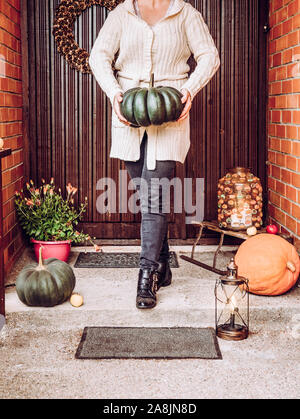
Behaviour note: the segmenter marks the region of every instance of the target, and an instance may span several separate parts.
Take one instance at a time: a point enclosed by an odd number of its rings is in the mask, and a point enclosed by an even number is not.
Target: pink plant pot
[[[67,262],[71,248],[71,240],[61,241],[42,241],[31,239],[31,241],[33,244],[35,255],[38,262],[39,258],[39,250],[41,246],[43,246],[42,251],[42,259],[56,258],[65,262]]]

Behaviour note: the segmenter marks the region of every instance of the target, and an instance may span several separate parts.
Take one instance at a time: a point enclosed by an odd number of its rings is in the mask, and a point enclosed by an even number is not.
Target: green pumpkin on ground
[[[175,87],[165,86],[154,87],[154,76],[152,73],[150,85],[150,88],[142,88],[138,87],[130,89],[124,93],[122,102],[121,103],[121,111],[124,117],[135,127],[146,127],[152,125],[162,125],[163,123],[175,121],[179,118],[185,105],[181,102],[182,94]]]
[[[43,261],[41,253],[42,247],[39,248],[39,263],[33,263],[26,266],[19,274],[16,280],[16,289],[19,299],[25,304],[29,306],[34,306],[51,307],[62,303],[70,297],[74,289],[76,281],[74,273],[72,269],[67,263],[55,258],[50,258]]]

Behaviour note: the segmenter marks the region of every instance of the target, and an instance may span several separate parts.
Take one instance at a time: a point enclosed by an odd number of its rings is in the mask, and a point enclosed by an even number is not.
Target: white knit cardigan
[[[136,86],[149,87],[151,73],[154,73],[155,86],[159,85],[172,86],[180,90],[184,88],[190,92],[192,99],[212,78],[220,66],[219,54],[212,38],[200,12],[191,5],[183,0],[174,0],[174,4],[160,21],[151,27],[134,12],[133,0],[125,0],[109,13],[97,37],[90,54],[89,63],[96,80],[102,89],[109,98],[112,105],[116,93],[125,91]],[[137,161],[140,157],[140,145],[146,129],[148,135],[147,148],[147,170],[154,170],[156,166],[156,160],[174,160],[183,163],[190,148],[190,125],[189,116],[182,121],[165,123],[160,126],[154,126],[135,128],[127,126],[120,121],[112,109],[111,144],[110,157],[124,160]],[[194,71],[188,78],[189,66],[187,62],[192,52],[197,63]],[[112,63],[117,51],[118,55],[115,64],[116,78],[112,67]]]

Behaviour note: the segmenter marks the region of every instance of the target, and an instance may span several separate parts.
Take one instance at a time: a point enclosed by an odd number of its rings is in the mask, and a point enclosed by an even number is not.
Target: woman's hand
[[[186,89],[182,89],[181,91],[183,95],[182,100],[181,98],[182,103],[185,103],[185,106],[177,122],[184,120],[188,115],[191,108],[192,102],[190,92]]]
[[[131,125],[122,114],[121,112],[120,103],[122,102],[123,98],[123,94],[120,92],[115,95],[113,103],[114,110],[119,120],[126,125],[130,126]]]

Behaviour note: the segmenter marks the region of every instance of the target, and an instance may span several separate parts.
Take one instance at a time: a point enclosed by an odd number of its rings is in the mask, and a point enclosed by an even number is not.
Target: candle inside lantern
[[[235,314],[237,310],[235,298],[233,295],[229,300],[230,306],[230,325],[233,329],[235,326]]]

